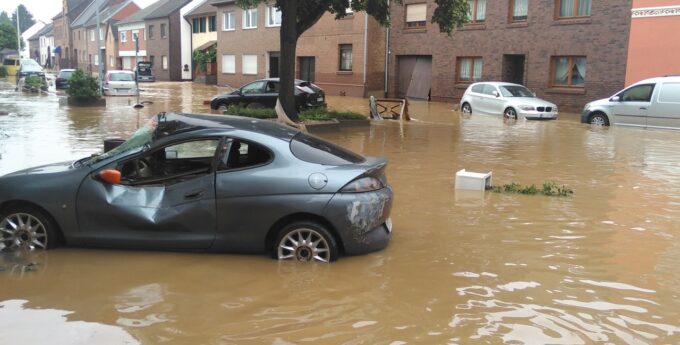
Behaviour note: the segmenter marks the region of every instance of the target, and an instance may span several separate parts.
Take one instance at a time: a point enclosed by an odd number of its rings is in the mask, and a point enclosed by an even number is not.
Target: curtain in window
[[[562,17],[570,17],[574,16],[573,9],[575,0],[561,0],[560,15]]]
[[[567,85],[568,82],[569,66],[568,58],[564,57],[555,59],[554,72],[555,73],[554,78],[554,85]]]
[[[481,80],[482,76],[483,61],[480,57],[480,59],[476,59],[474,60],[473,71],[473,76],[472,76],[474,81],[478,81]]]
[[[528,14],[528,0],[515,0],[514,2],[513,17],[515,19],[526,19],[526,18]]]
[[[477,11],[475,20],[478,21],[483,21],[485,20],[486,6],[486,0],[477,0]]]
[[[586,73],[586,58],[574,58],[574,63],[572,71],[572,85],[582,85],[585,83]]]
[[[474,13],[474,9],[475,1],[473,0],[468,0],[469,11],[468,14],[468,20],[472,20],[472,14]]]
[[[342,47],[341,50],[341,63],[340,70],[345,71],[351,71],[353,66],[352,65],[352,49],[349,47]]]
[[[581,16],[589,16],[590,14],[591,4],[591,0],[580,0],[578,8],[578,15]]]
[[[470,80],[470,59],[466,58],[464,58],[460,60],[459,74],[459,80],[463,81],[467,81]]]

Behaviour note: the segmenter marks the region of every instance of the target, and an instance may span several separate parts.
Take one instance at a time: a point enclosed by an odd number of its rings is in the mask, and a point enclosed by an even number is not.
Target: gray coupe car
[[[60,245],[181,250],[202,250],[238,253],[271,253],[274,259],[331,262],[341,254],[354,255],[384,249],[390,238],[392,225],[389,217],[393,195],[385,176],[386,160],[379,158],[364,157],[308,134],[269,121],[230,116],[160,113],[125,142],[109,151],[73,162],[54,164],[20,171],[0,177],[0,250],[19,249],[47,249]]]

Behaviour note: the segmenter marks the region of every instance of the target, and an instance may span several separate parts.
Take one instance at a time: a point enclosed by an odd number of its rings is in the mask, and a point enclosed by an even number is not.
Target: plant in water
[[[100,86],[97,78],[86,74],[86,73],[79,69],[77,69],[71,76],[69,79],[69,86],[66,92],[70,98],[73,98],[81,100],[92,100],[100,98],[99,88]]]
[[[33,91],[37,91],[42,89],[45,90],[47,89],[47,85],[45,80],[42,78],[38,76],[27,76],[24,80],[24,88]]]
[[[488,189],[496,193],[511,193],[529,195],[533,195],[540,194],[548,196],[557,196],[562,197],[569,196],[574,194],[573,190],[563,185],[559,186],[550,180],[543,183],[542,188],[538,188],[535,184],[524,186],[518,183],[514,182],[500,186],[490,186]]]
[[[8,74],[7,70],[5,66],[0,66],[0,77],[7,77]]]

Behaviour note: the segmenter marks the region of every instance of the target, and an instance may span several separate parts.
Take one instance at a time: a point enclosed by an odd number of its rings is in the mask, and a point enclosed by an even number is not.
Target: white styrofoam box
[[[492,178],[492,172],[484,173],[469,172],[464,169],[461,169],[456,173],[455,186],[456,189],[472,190],[479,190],[483,191],[490,187]]]

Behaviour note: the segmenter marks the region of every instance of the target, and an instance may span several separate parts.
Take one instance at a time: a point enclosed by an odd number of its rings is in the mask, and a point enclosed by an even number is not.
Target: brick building
[[[204,0],[201,4],[183,16],[191,26],[191,42],[190,46],[191,52],[198,50],[203,52],[217,46],[217,10],[208,0]],[[192,58],[191,68],[192,72],[192,79],[198,82],[205,82],[211,84],[217,83],[217,66],[216,59],[207,65],[206,71],[202,71]]]
[[[297,46],[296,78],[312,81],[325,89],[328,94],[342,94],[350,96],[364,96],[373,92],[382,92],[383,85],[385,29],[363,12],[351,14],[341,20],[335,20],[334,15],[327,13],[312,27],[299,38]],[[217,48],[218,84],[237,87],[254,80],[269,77],[278,77],[280,52],[279,31],[281,20],[280,13],[272,6],[262,3],[256,8],[244,10],[237,6],[233,0],[211,0],[211,4],[217,8]]]
[[[624,85],[631,7],[631,0],[612,0],[600,1],[580,0],[509,0],[499,1],[469,0],[471,7],[471,22],[453,32],[451,37],[439,32],[438,26],[430,22],[435,6],[434,0],[404,0],[403,5],[393,5],[391,9],[392,26],[390,38],[389,93],[393,96],[407,96],[443,101],[458,102],[468,84],[475,81],[506,81],[524,84],[536,92],[538,96],[552,101],[567,110],[577,110],[590,100],[609,96]]]
[[[53,24],[54,41],[56,62],[59,68],[73,68],[77,67],[77,61],[72,50],[72,32],[70,28],[71,24],[90,3],[88,0],[62,0],[62,11],[52,18]]]

